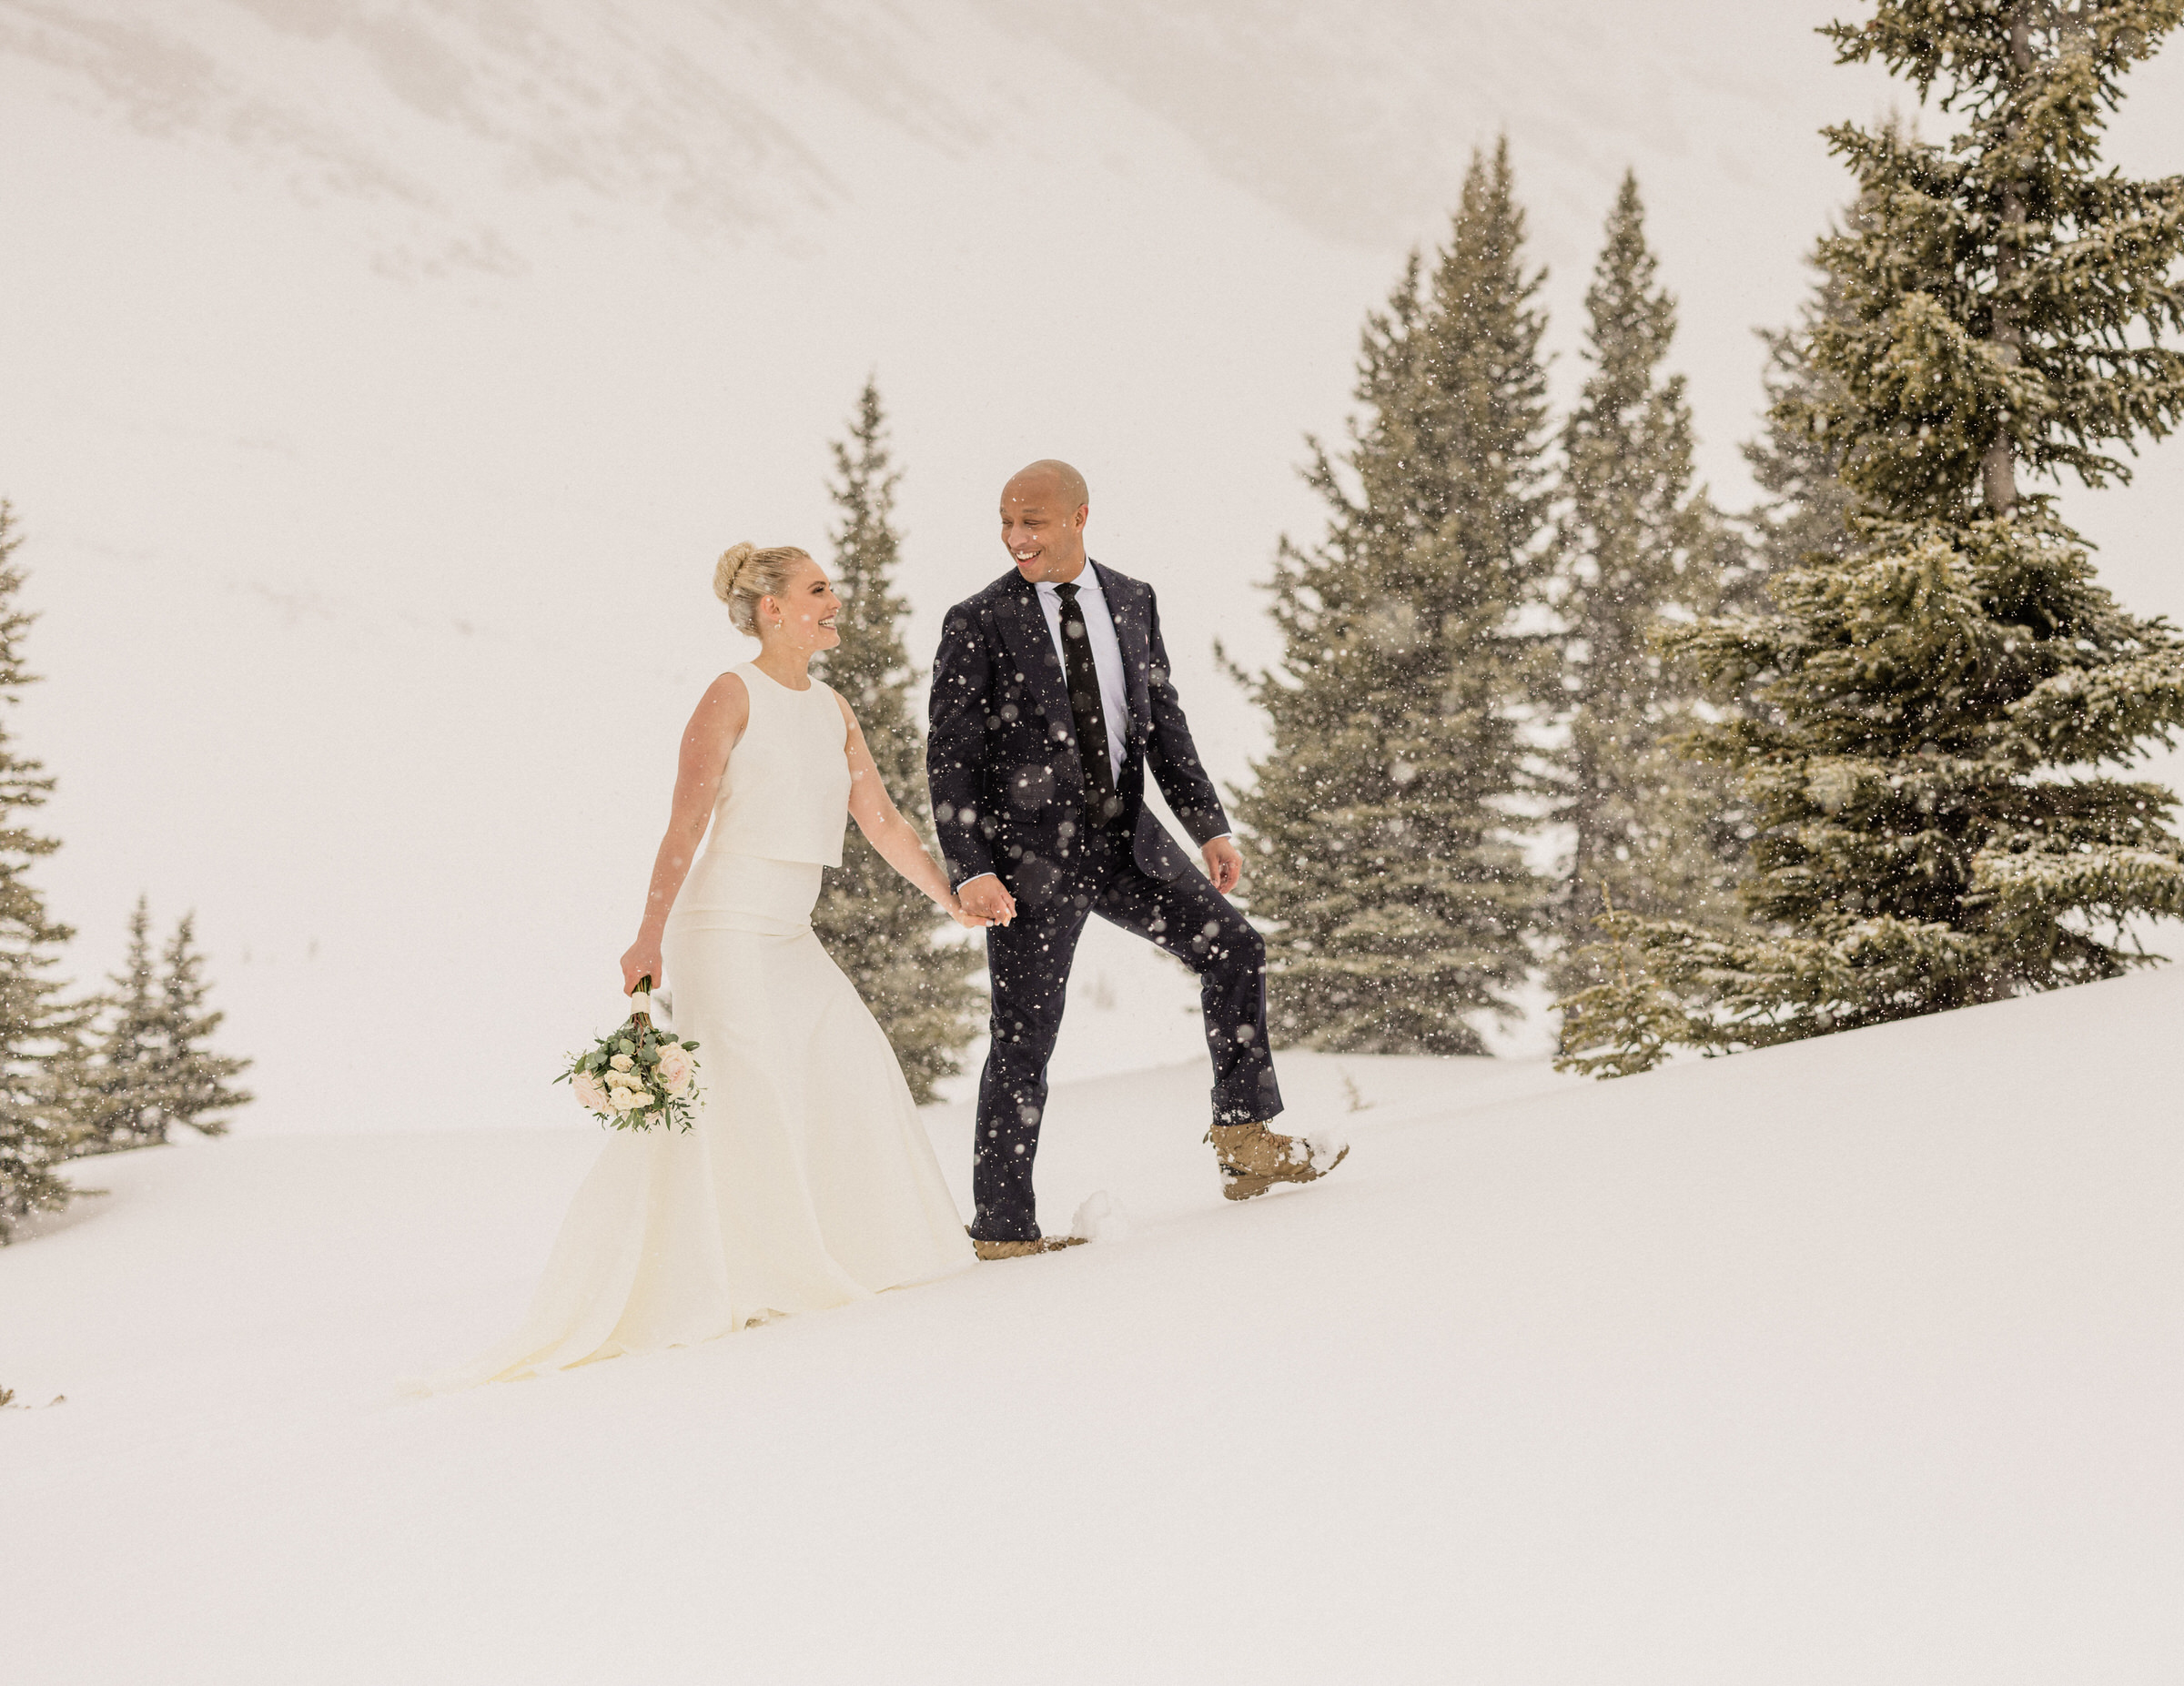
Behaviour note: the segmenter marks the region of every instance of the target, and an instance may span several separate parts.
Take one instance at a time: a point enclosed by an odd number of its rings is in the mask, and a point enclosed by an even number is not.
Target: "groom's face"
[[[1012,480],[1003,490],[1000,510],[1003,543],[1022,576],[1030,582],[1067,582],[1081,572],[1085,559],[1084,534],[1089,506],[1070,507],[1056,477],[1043,474]]]

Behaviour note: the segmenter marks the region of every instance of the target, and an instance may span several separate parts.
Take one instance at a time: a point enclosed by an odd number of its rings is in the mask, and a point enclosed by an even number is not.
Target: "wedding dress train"
[[[436,1391],[706,1340],[770,1317],[826,1308],[960,1270],[975,1258],[889,1042],[810,925],[824,864],[839,865],[850,785],[842,715],[826,685],[792,692],[750,664],[737,669],[751,694],[750,722],[729,759],[705,853],[693,865],[666,924],[662,959],[677,1034],[696,1042],[702,1095],[693,1127],[613,1135],[577,1194],[521,1329],[460,1370],[433,1381]]]

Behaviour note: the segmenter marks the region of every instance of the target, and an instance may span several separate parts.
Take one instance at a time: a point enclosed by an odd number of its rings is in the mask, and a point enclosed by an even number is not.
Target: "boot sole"
[[[1332,1171],[1346,1158],[1350,1148],[1345,1145],[1324,1169],[1315,1169],[1308,1164],[1296,1174],[1279,1176],[1269,1173],[1238,1173],[1224,1167],[1222,1172],[1224,1198],[1232,1201],[1247,1200],[1262,1195],[1278,1184],[1303,1185],[1320,1179]]]
[[[986,1250],[996,1244],[979,1242],[974,1237],[974,1252],[982,1262],[996,1262],[1013,1258],[1036,1257],[1060,1251],[1069,1247],[1085,1244],[1087,1237],[1043,1237],[1036,1242],[1019,1244],[1001,1244],[1006,1250]]]

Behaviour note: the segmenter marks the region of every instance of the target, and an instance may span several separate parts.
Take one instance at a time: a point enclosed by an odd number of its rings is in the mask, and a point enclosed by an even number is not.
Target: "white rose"
[[[610,1065],[614,1071],[627,1073],[633,1069],[634,1062],[632,1055],[617,1053],[610,1059]]]
[[[607,1110],[609,1106],[608,1090],[589,1072],[580,1072],[572,1078],[572,1090],[581,1105],[589,1111],[599,1112]]]
[[[648,1104],[649,1098],[643,1092],[628,1089],[616,1089],[611,1096],[611,1105],[615,1111],[625,1112],[639,1110]]]
[[[694,1075],[694,1064],[689,1053],[678,1045],[671,1045],[663,1047],[655,1071],[661,1083],[671,1095],[679,1095],[687,1090]]]

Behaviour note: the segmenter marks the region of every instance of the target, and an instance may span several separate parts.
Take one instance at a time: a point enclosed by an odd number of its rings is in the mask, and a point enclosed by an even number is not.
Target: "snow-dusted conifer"
[[[156,1144],[167,1140],[166,1056],[168,1023],[166,997],[155,967],[147,899],[140,896],[129,920],[127,950],[123,969],[111,976],[103,1018],[76,1089],[76,1153],[96,1154]]]
[[[206,1006],[210,986],[203,975],[203,957],[194,940],[194,914],[184,914],[162,954],[157,1033],[161,1042],[154,1087],[159,1110],[159,1141],[166,1141],[174,1126],[186,1126],[207,1136],[224,1134],[229,1124],[224,1115],[249,1103],[252,1095],[231,1086],[231,1080],[248,1067],[251,1060],[214,1053],[208,1043],[226,1015]]]
[[[36,761],[19,752],[0,722],[0,1244],[10,1238],[15,1223],[36,1211],[60,1209],[72,1192],[55,1168],[66,1156],[73,1135],[69,1092],[80,1063],[82,1012],[58,1001],[59,984],[48,975],[71,932],[49,917],[42,895],[27,876],[33,864],[59,845],[26,825],[27,812],[43,804],[55,783]],[[19,606],[24,576],[12,559],[18,543],[11,506],[0,500],[0,701],[12,705],[34,677],[25,668],[22,643],[34,617]]]
[[[1764,612],[1765,579],[1819,558],[1839,561],[1850,552],[1851,493],[1840,478],[1841,452],[1828,434],[1813,430],[1808,419],[1826,399],[1831,378],[1815,360],[1812,345],[1818,322],[1841,314],[1841,290],[1823,269],[1815,291],[1790,328],[1761,331],[1768,356],[1762,381],[1767,405],[1761,435],[1742,449],[1762,498],[1744,518],[1753,536],[1755,555],[1748,586],[1741,591],[1733,584],[1728,607]]]
[[[1384,312],[1368,316],[1355,392],[1360,407],[1340,471],[1316,440],[1307,477],[1330,510],[1326,535],[1309,553],[1284,542],[1274,569],[1274,613],[1286,644],[1279,666],[1248,682],[1272,726],[1273,747],[1235,803],[1252,870],[1249,906],[1269,928],[1271,1022],[1276,1035],[1301,1045],[1360,1052],[1481,1053],[1478,1015],[1510,1012],[1509,992],[1526,974],[1546,888],[1523,860],[1520,837],[1532,823],[1512,802],[1535,791],[1523,729],[1545,683],[1538,642],[1518,621],[1541,591],[1547,429],[1538,273],[1525,273],[1522,225],[1505,145],[1471,162],[1448,244],[1428,278],[1415,255]]]
[[[885,786],[905,817],[931,839],[917,671],[909,661],[900,628],[908,608],[894,587],[900,541],[892,521],[898,472],[893,468],[877,385],[868,380],[859,399],[847,440],[833,444],[837,475],[829,489],[841,518],[834,532],[834,582],[844,605],[836,622],[841,643],[814,664],[854,710]],[[921,1104],[934,1098],[935,1083],[960,1071],[962,1052],[979,1032],[982,1001],[968,979],[984,964],[979,949],[935,937],[953,931],[925,895],[900,877],[854,828],[845,841],[843,867],[829,871],[813,921],[829,952],[854,984],[894,1045],[913,1094]]]
[[[2184,645],[2165,623],[2128,615],[2096,581],[2083,542],[2021,478],[2072,473],[2093,488],[2126,475],[2110,449],[2168,432],[2184,414],[2184,357],[2159,341],[2184,325],[2184,177],[2137,182],[2099,167],[2098,138],[2126,76],[2184,15],[2184,0],[1881,1],[1868,21],[1831,26],[1843,61],[1881,60],[1967,121],[1948,144],[1926,143],[1896,126],[1828,132],[1859,181],[1858,216],[1821,250],[1842,308],[1813,323],[1811,386],[1785,397],[1781,422],[1835,446],[1853,505],[1845,552],[1814,555],[1769,582],[1777,616],[1723,620],[1686,632],[1681,643],[1724,692],[1753,686],[1763,706],[1711,734],[1710,751],[1743,773],[1763,823],[1745,899],[1765,936],[1727,941],[1686,925],[1631,920],[1620,934],[1643,962],[1640,975],[1589,992],[1575,1004],[1574,1064],[1629,1070],[1674,1042],[1717,1049],[1767,1044],[2117,974],[2138,957],[2124,926],[2136,915],[2184,913],[2184,853],[2166,823],[2170,793],[2086,770],[2127,764],[2184,722]]]
[[[1684,378],[1664,371],[1676,318],[1644,235],[1643,205],[1635,175],[1626,174],[1607,222],[1605,241],[1586,300],[1588,376],[1564,427],[1554,550],[1570,712],[1562,764],[1566,791],[1552,817],[1571,829],[1572,854],[1554,904],[1559,947],[1552,975],[1563,992],[1603,982],[1607,956],[1598,949],[1596,916],[1609,909],[1726,927],[1738,923],[1733,889],[1741,863],[1735,805],[1720,773],[1684,753],[1679,739],[1697,724],[1694,687],[1651,642],[1663,616],[1691,618],[1718,610],[1730,529],[1694,488],[1692,422]]]

